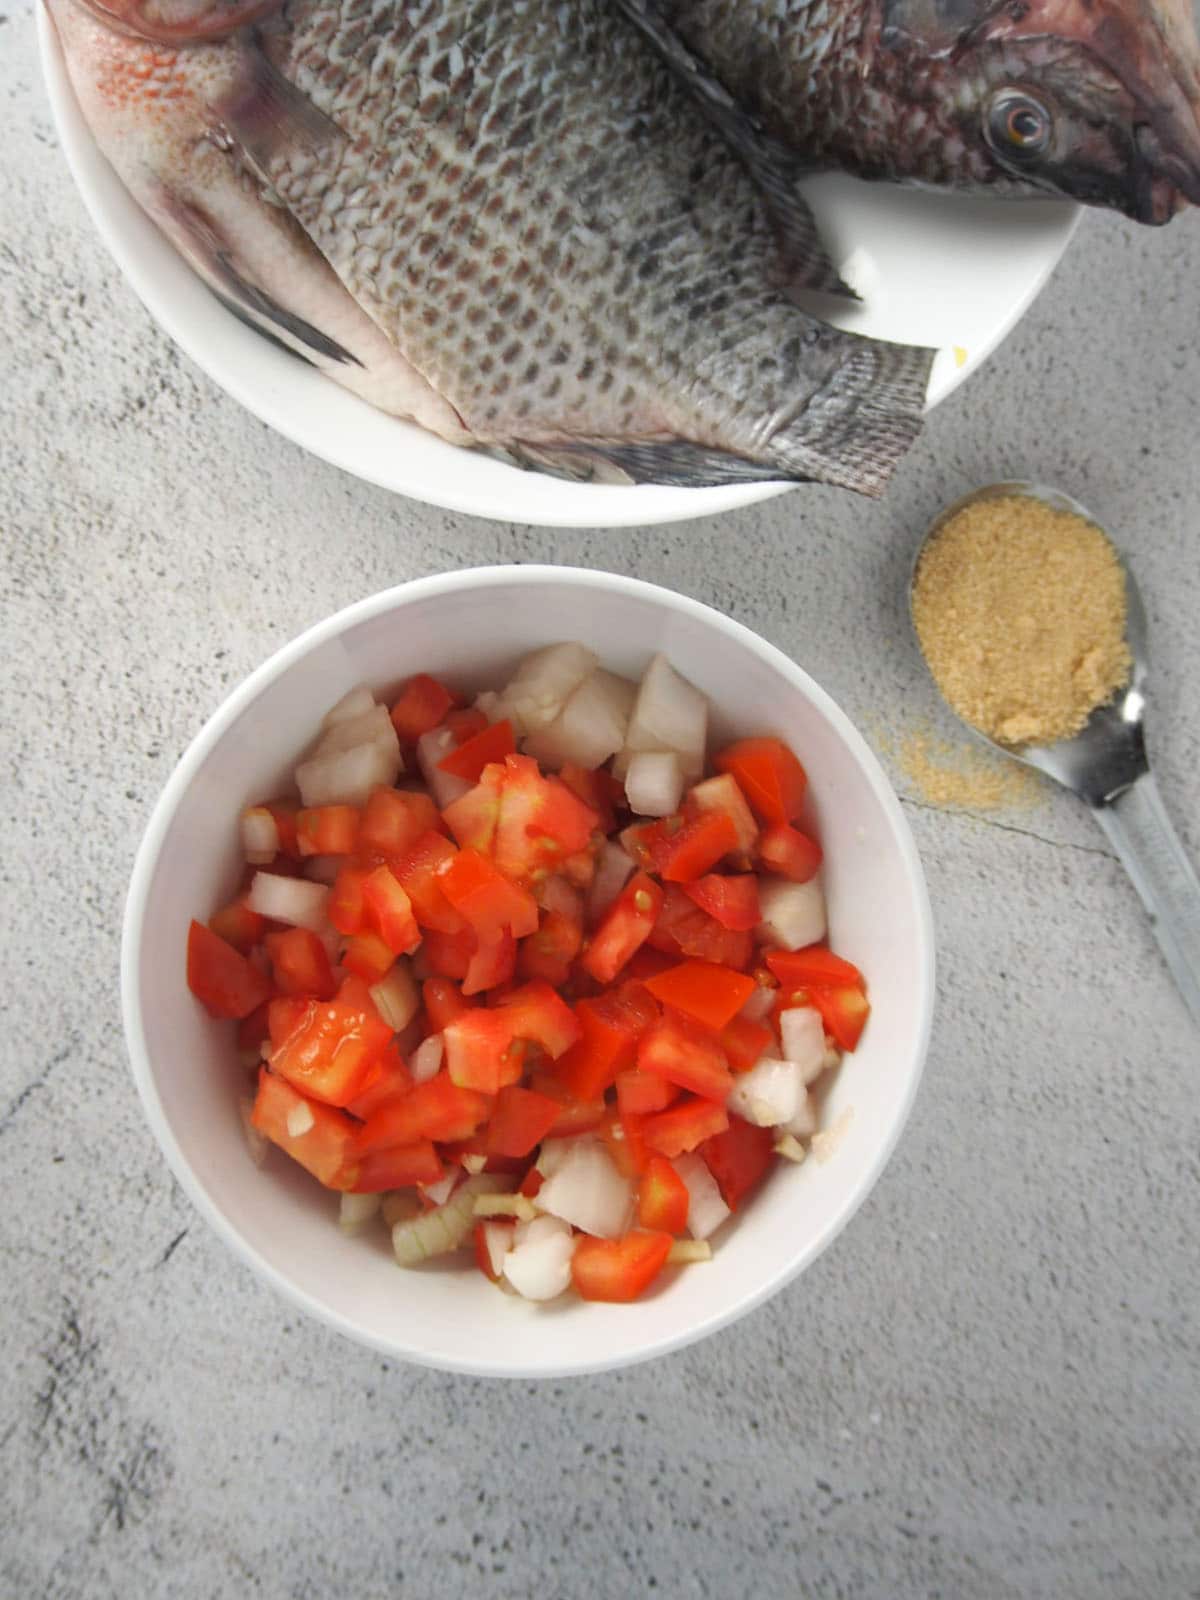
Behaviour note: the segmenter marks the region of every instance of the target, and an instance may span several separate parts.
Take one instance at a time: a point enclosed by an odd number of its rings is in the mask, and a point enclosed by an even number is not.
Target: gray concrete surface
[[[979,480],[1028,470],[1077,491],[1123,536],[1143,583],[1155,639],[1153,748],[1165,794],[1194,856],[1200,854],[1196,400],[1200,390],[1200,219],[1157,233],[1090,217],[1050,288],[994,361],[935,417],[880,507],[817,489],[710,523],[616,534],[534,531],[445,515],[362,486],[278,439],[197,373],[152,326],[95,239],[64,169],[39,85],[28,6],[0,0],[0,289],[4,599],[4,1049],[0,1061],[0,1595],[16,1597],[604,1596],[1139,1597],[1200,1596],[1198,1038],[1172,988],[1132,891],[1088,818],[1050,791],[1029,811],[987,818],[930,810],[895,768],[929,876],[941,945],[940,1005],[926,1078],[910,1128],[877,1190],[834,1249],[774,1303],[701,1347],[630,1373],[543,1387],[466,1382],[384,1361],[293,1315],[232,1260],[181,1199],[143,1123],[126,1071],[117,996],[118,929],[130,863],[150,806],[179,753],[226,690],[286,638],[335,607],[403,578],[470,563],[535,559],[620,568],[722,606],[800,659],[870,731],[944,728],[905,630],[902,588],[913,533],[943,500]]]

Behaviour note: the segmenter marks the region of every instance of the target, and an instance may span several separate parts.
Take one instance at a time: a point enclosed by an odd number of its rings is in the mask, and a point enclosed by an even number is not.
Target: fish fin
[[[293,312],[241,272],[226,241],[206,215],[198,207],[162,189],[154,202],[154,217],[199,276],[230,311],[271,340],[310,360],[318,356],[328,363],[362,365],[356,356],[308,321]]]
[[[348,142],[344,131],[276,68],[258,44],[248,43],[243,50],[243,67],[235,89],[211,105],[222,131],[237,145],[259,176],[269,182],[272,169],[281,153],[299,150],[312,154]]]
[[[636,441],[584,440],[547,445],[516,441],[503,453],[516,464],[540,470],[574,481],[689,487],[706,487],[790,478],[801,482],[799,475],[730,452],[681,439]]]
[[[672,27],[659,14],[654,0],[615,0],[626,18],[650,41],[742,163],[758,189],[781,252],[780,288],[784,291],[812,291],[858,300],[858,294],[841,279],[821,240],[816,220],[797,184],[805,166],[779,143],[771,139],[702,61],[690,51]]]
[[[845,345],[845,355],[825,382],[791,412],[766,419],[763,458],[788,470],[788,476],[828,483],[877,498],[882,495],[893,470],[921,432],[934,350],[826,330]]]

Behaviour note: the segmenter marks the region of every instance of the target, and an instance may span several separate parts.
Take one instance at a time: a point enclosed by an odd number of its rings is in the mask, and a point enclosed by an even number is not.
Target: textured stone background
[[[942,723],[905,630],[902,590],[913,533],[947,497],[991,477],[1028,471],[1077,491],[1119,532],[1142,578],[1155,638],[1154,749],[1164,792],[1194,856],[1200,855],[1196,396],[1200,388],[1200,222],[1188,216],[1163,234],[1089,217],[1053,284],[994,361],[936,416],[881,507],[815,489],[709,523],[615,534],[537,531],[448,516],[362,486],[280,440],[199,375],[152,326],[91,232],[58,152],[38,80],[29,7],[0,0],[0,289],[4,599],[4,1050],[0,1060],[0,1594],[13,1597],[594,1595],[1039,1596],[1199,1596],[1197,1037],[1165,973],[1133,893],[1087,815],[1048,791],[1033,810],[990,819],[909,808],[933,894],[941,945],[940,1009],[923,1091],[905,1139],[874,1194],[833,1250],[774,1303],[700,1348],[623,1375],[542,1387],[468,1382],[385,1362],[296,1317],[231,1260],[178,1194],[140,1116],[125,1068],[116,983],[121,902],[140,829],[172,763],[226,690],[291,634],[338,606],[403,578],[471,563],[533,559],[621,568],[726,609],[797,657],[875,737]]]

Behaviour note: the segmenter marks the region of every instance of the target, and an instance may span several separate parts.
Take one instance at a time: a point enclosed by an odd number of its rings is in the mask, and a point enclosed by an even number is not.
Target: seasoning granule
[[[959,715],[989,737],[1008,745],[1051,743],[1080,731],[1095,708],[1107,702],[1128,679],[1132,662],[1125,636],[1126,608],[1124,577],[1116,554],[1102,530],[1074,513],[1054,509],[1034,497],[1015,495],[973,502],[943,525],[923,550],[913,584],[913,614],[920,645],[939,689]]]

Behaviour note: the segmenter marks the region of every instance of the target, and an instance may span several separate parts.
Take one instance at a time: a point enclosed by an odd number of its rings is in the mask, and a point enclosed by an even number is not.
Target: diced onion
[[[797,1113],[802,1097],[805,1093],[799,1068],[789,1061],[764,1056],[749,1071],[738,1075],[727,1101],[728,1109],[756,1126],[771,1127],[788,1124]]]
[[[599,1238],[610,1239],[620,1237],[626,1230],[631,1219],[634,1197],[632,1184],[619,1170],[602,1145],[596,1141],[583,1142],[576,1140],[554,1172],[545,1180],[535,1198],[537,1208]]]
[[[512,1217],[525,1221],[531,1221],[537,1214],[531,1200],[527,1196],[515,1193],[496,1193],[480,1195],[474,1203],[474,1214],[478,1217],[503,1216]]]
[[[780,1015],[780,1028],[784,1058],[798,1067],[804,1086],[810,1083],[825,1069],[827,1056],[824,1026],[820,1013],[811,1005],[784,1009]]]
[[[362,712],[340,720],[323,732],[312,754],[316,756],[326,756],[345,752],[361,746],[390,738],[398,750],[398,739],[386,708],[373,703]]]
[[[453,733],[449,728],[441,727],[423,734],[417,741],[416,752],[419,767],[438,809],[443,810],[473,787],[469,782],[452,774],[441,771],[437,763],[458,747]]]
[[[361,1194],[341,1193],[339,1203],[339,1223],[343,1230],[349,1233],[357,1233],[379,1213],[383,1197],[379,1194]]]
[[[485,1169],[487,1162],[487,1157],[482,1154],[466,1154],[461,1157],[462,1168],[470,1175],[477,1175]]]
[[[247,899],[249,909],[269,919],[321,932],[326,926],[326,906],[329,894],[329,887],[302,879],[281,876],[260,871],[254,875]]]
[[[426,1259],[457,1250],[469,1236],[474,1223],[474,1205],[477,1197],[497,1191],[507,1180],[496,1175],[482,1174],[464,1181],[447,1203],[408,1220],[399,1220],[392,1229],[393,1250],[399,1266],[413,1266]]]
[[[561,643],[544,647],[524,658],[500,696],[518,735],[526,735],[553,722],[566,701],[598,665],[598,657],[580,643]]]
[[[774,1153],[795,1164],[802,1164],[806,1158],[807,1153],[804,1147],[792,1133],[784,1133],[773,1146]]]
[[[529,1223],[524,1233],[518,1228],[513,1248],[503,1257],[503,1275],[521,1295],[530,1300],[543,1301],[554,1298],[568,1287],[571,1277],[570,1266],[576,1243],[570,1227],[554,1218],[543,1216]]]
[[[811,1097],[806,1090],[802,1089],[798,1098],[796,1108],[786,1125],[786,1132],[798,1138],[811,1136],[817,1132],[816,1110]]]
[[[635,870],[635,863],[625,850],[617,843],[606,841],[598,854],[595,873],[588,897],[588,915],[594,926],[617,898]]]
[[[703,770],[707,735],[707,702],[704,695],[672,668],[662,653],[653,657],[642,679],[629,724],[623,754],[630,757],[640,751],[674,751],[678,756],[686,779],[697,779]]]
[[[586,1135],[568,1138],[547,1138],[542,1141],[535,1167],[543,1178],[548,1178],[561,1166],[572,1149],[581,1143],[592,1143],[596,1141]]]
[[[304,1101],[300,1101],[288,1110],[286,1118],[286,1127],[289,1137],[296,1139],[310,1132],[315,1125],[315,1119],[310,1106]]]
[[[673,752],[640,752],[632,756],[624,780],[626,796],[631,811],[640,816],[665,817],[677,812],[682,797],[684,781],[678,755]]]
[[[408,963],[399,958],[383,979],[369,988],[370,995],[383,1021],[396,1032],[402,1031],[413,1019],[421,1005],[421,996],[413,977]]]
[[[303,804],[307,807],[338,803],[357,804],[364,802],[374,787],[393,785],[402,768],[398,741],[389,720],[390,737],[383,733],[377,738],[349,749],[317,754],[296,768],[295,778]]]
[[[689,1201],[687,1224],[689,1231],[695,1239],[707,1239],[732,1213],[723,1198],[719,1187],[702,1157],[693,1152],[680,1155],[672,1163],[678,1175],[688,1189]]]
[[[554,720],[543,727],[537,728],[526,737],[524,749],[544,767],[557,769],[569,763],[594,770],[622,747],[637,690],[635,685],[600,668],[590,674],[569,697]]]
[[[707,1239],[694,1239],[688,1240],[676,1239],[669,1249],[666,1259],[667,1265],[678,1265],[705,1262],[712,1259],[712,1248]]]
[[[580,891],[564,877],[558,874],[551,874],[534,887],[535,898],[543,909],[555,912],[577,923],[582,920],[583,900]]]
[[[440,1179],[433,1183],[419,1186],[422,1194],[426,1200],[437,1206],[443,1205],[453,1192],[462,1174],[462,1169],[456,1166],[450,1166]]]
[[[261,865],[270,863],[278,852],[280,843],[277,825],[274,816],[264,807],[250,807],[243,812],[240,821],[240,835],[244,858],[249,864]]]
[[[496,1279],[502,1275],[504,1257],[513,1246],[515,1225],[501,1220],[485,1220],[480,1225],[484,1246],[492,1274]]]
[[[372,709],[375,704],[374,696],[371,690],[364,685],[358,685],[347,692],[326,714],[322,722],[322,730],[325,731],[340,723],[353,719]]]
[[[759,895],[762,919],[756,932],[760,942],[792,950],[803,948],[824,938],[826,931],[826,915],[824,895],[819,881],[815,879],[799,884],[783,878],[766,877],[759,882]]]
[[[435,1076],[441,1067],[444,1051],[444,1045],[441,1033],[435,1033],[428,1036],[417,1048],[410,1057],[408,1064],[414,1083],[422,1083]]]
[[[495,691],[488,690],[480,693],[474,703],[474,708],[484,714],[490,723],[504,720],[507,714],[502,704],[500,695]]]
[[[410,1220],[422,1214],[422,1208],[414,1189],[388,1191],[382,1198],[381,1213],[384,1222],[389,1229],[393,1229],[398,1222]]]

